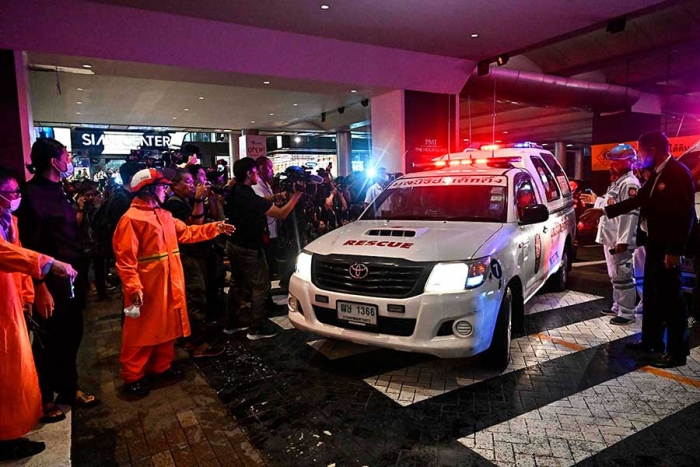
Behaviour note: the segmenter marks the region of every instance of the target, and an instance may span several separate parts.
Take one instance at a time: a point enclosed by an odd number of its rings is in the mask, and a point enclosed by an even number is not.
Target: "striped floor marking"
[[[62,405],[60,406],[66,415],[66,419],[60,422],[51,424],[38,424],[35,429],[25,436],[27,438],[33,441],[39,441],[46,443],[46,448],[43,452],[32,457],[10,462],[0,462],[3,467],[71,467],[71,432],[72,420],[71,407]]]
[[[569,467],[594,455],[628,437],[700,401],[700,380],[649,367],[644,367],[638,370],[590,388],[504,422],[459,439],[460,443],[501,467],[528,466],[548,466]]]
[[[641,332],[641,317],[633,325],[621,326],[609,325],[610,317],[604,316],[516,339],[511,342],[511,361],[503,372],[493,371],[476,365],[473,359],[438,359],[363,379],[365,382],[402,406],[409,406],[415,403],[518,370],[529,367],[635,334]]]
[[[531,298],[525,306],[525,314],[527,315],[579,304],[601,299],[605,297],[580,292],[567,290],[562,292],[538,294]]]

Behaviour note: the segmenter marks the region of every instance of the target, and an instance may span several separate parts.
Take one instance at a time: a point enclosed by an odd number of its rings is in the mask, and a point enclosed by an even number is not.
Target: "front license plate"
[[[374,305],[363,304],[339,301],[336,303],[337,309],[337,315],[339,320],[343,320],[355,324],[362,325],[377,326],[378,307]]]

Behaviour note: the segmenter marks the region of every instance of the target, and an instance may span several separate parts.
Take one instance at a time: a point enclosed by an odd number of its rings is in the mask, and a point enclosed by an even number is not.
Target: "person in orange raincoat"
[[[150,391],[145,377],[148,372],[165,379],[178,379],[183,375],[170,366],[174,357],[174,342],[178,337],[191,335],[185,300],[184,276],[177,243],[192,243],[212,239],[221,234],[231,234],[234,230],[234,226],[221,222],[188,226],[160,207],[165,199],[166,191],[171,182],[155,169],[144,169],[135,174],[131,182],[131,191],[137,194],[130,208],[118,223],[113,239],[117,271],[121,277],[126,309],[134,305],[139,307],[140,316],[125,319],[122,335],[122,347],[120,357],[125,393],[135,395],[147,395]]]
[[[30,250],[21,248],[16,219],[11,213],[18,208],[21,197],[16,180],[6,169],[0,167],[0,298],[0,394],[0,461],[20,459],[42,452],[45,448],[45,443],[31,441],[22,437],[30,431],[43,414],[41,393],[24,315],[24,311],[31,311],[34,298],[34,291],[31,277],[40,278],[49,272],[65,277],[75,277],[76,273],[70,265]]]

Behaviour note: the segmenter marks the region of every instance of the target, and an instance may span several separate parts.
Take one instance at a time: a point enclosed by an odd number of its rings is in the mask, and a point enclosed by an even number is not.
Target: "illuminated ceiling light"
[[[323,10],[329,10],[330,8],[330,6],[326,4],[323,4],[319,7]]]
[[[274,113],[271,113],[268,115],[273,116],[274,116]]]
[[[470,139],[466,138],[462,140],[465,142],[468,142],[469,140]]]
[[[189,110],[188,108],[186,108],[182,110],[186,111],[190,111]]]
[[[500,143],[503,141],[499,140],[495,140],[495,143]]]
[[[255,121],[252,121],[249,123],[254,124],[255,124]]]
[[[82,105],[82,102],[81,101],[77,101],[76,104],[81,105]]]
[[[199,96],[200,101],[201,100],[204,100],[204,97],[203,96]]]
[[[354,89],[350,90],[350,93],[357,93],[358,91]]]
[[[263,81],[263,85],[269,85],[272,83],[269,81]]]
[[[83,64],[82,67],[87,69],[91,69],[92,67],[92,65],[88,64]]]
[[[573,144],[567,144],[566,147],[573,147]]]
[[[81,112],[76,112],[76,115],[81,115]]]
[[[77,91],[83,91],[83,88],[77,88]]]
[[[506,131],[503,131],[503,134],[507,134],[510,132]]]
[[[298,103],[294,103],[293,106],[298,106]]]
[[[297,143],[300,143],[301,142],[301,138],[299,137],[295,137],[294,141]]]
[[[479,34],[478,33],[475,33],[471,34],[471,37],[474,38],[478,38],[479,36]]]
[[[177,117],[172,117],[173,120],[177,120]]]

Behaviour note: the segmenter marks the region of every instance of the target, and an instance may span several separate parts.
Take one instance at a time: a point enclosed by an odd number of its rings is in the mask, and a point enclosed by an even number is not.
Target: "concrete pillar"
[[[340,131],[336,133],[337,157],[338,164],[337,171],[338,176],[346,176],[352,173],[352,148],[351,133],[348,131]]]
[[[229,145],[228,169],[229,173],[228,176],[231,177],[232,175],[232,170],[234,162],[239,159],[239,153],[238,138],[231,133],[229,135],[228,147]]]
[[[455,142],[458,138],[457,96],[450,94],[441,94],[402,90],[397,90],[373,98],[371,110],[372,134],[372,167],[385,167],[390,172],[400,172],[404,173],[416,171],[417,164],[431,163],[434,159],[458,148]]]
[[[34,139],[34,132],[33,121],[29,96],[27,62],[24,52],[0,49],[0,139],[3,145],[3,150],[0,154],[0,164],[12,170],[22,182],[29,177],[26,167],[30,160],[31,145]]]
[[[584,174],[583,153],[583,149],[578,149],[574,151],[575,156],[574,175],[575,179],[579,180],[583,179]]]
[[[405,162],[405,113],[404,90],[397,90],[371,98],[372,155],[369,167],[384,167],[390,172],[399,172],[406,173]]]
[[[564,170],[566,171],[566,144],[563,142],[554,142],[554,154],[556,158]]]

